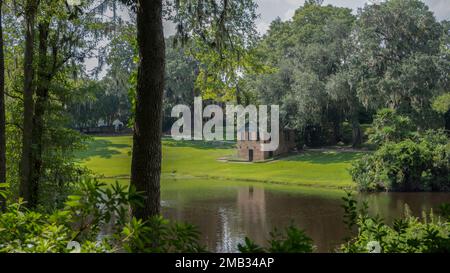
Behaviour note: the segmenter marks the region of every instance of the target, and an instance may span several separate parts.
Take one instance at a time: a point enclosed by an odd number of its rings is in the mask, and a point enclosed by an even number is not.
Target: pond
[[[342,239],[349,235],[343,222],[343,213],[341,197],[345,194],[341,191],[298,187],[292,186],[245,182],[204,180],[188,178],[175,180],[170,178],[164,178],[162,184],[162,198],[163,214],[170,219],[191,223],[198,227],[202,235],[201,239],[203,244],[208,247],[209,251],[218,252],[236,252],[238,243],[242,242],[247,235],[261,245],[265,243],[269,237],[269,232],[276,228],[282,228],[287,226],[291,223],[304,230],[314,241],[317,252],[330,252],[342,243]],[[450,201],[450,193],[380,193],[378,194],[359,194],[357,198],[369,202],[370,214],[379,214],[389,222],[404,214],[406,203],[414,215],[420,216],[423,210],[437,209],[440,204]]]

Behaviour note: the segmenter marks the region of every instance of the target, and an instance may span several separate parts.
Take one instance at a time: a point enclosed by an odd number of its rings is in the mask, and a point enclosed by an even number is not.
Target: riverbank
[[[362,156],[363,152],[356,152],[325,150],[306,151],[299,154],[264,163],[246,163],[224,162],[217,159],[230,156],[235,153],[234,144],[229,142],[212,142],[176,141],[166,138],[163,142],[163,155],[162,176],[167,178],[174,179],[188,176],[196,178],[248,182],[267,183],[271,184],[332,189],[349,189],[355,187],[348,172],[352,161]],[[115,137],[95,137],[87,145],[87,150],[77,153],[80,163],[108,181],[118,180],[127,181],[130,176],[132,136],[117,136]]]

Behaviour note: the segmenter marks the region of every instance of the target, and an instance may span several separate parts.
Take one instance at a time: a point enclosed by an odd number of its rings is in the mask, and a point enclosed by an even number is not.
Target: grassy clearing
[[[191,177],[205,179],[237,181],[242,182],[263,182],[277,185],[296,186],[303,186],[336,189],[349,188],[354,186],[348,171],[351,161],[361,157],[362,153],[321,151],[307,152],[279,160],[263,163],[241,163],[221,162],[217,160],[222,157],[234,155],[235,151],[232,143],[211,143],[187,141],[182,142],[165,139],[163,143],[163,165],[162,169],[163,179],[174,179],[186,177]],[[87,150],[78,154],[81,163],[97,173],[102,175],[108,180],[128,180],[131,162],[131,151],[132,139],[129,135],[119,137],[97,137],[88,146]]]
[[[228,196],[235,196],[237,189],[243,187],[250,187],[259,188],[263,187],[265,190],[269,190],[273,193],[292,194],[296,196],[300,195],[305,196],[319,196],[323,198],[328,198],[339,199],[345,195],[344,191],[340,189],[324,188],[318,187],[302,186],[286,184],[277,184],[231,180],[211,179],[199,178],[186,176],[174,178],[170,175],[163,175],[162,180],[162,187],[161,192],[163,200],[179,199],[182,198],[188,202],[191,200],[219,200]],[[124,184],[129,183],[129,178],[107,178],[102,180],[106,183],[114,183],[117,181]]]

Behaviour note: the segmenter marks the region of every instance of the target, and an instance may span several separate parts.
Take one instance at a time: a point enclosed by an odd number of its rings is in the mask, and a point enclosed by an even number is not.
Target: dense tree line
[[[282,122],[285,127],[297,129],[299,133],[299,143],[316,146],[350,142],[354,148],[360,146],[364,142],[361,124],[370,124],[377,110],[387,107],[395,110],[400,114],[410,117],[419,130],[448,126],[448,110],[435,110],[433,105],[443,104],[449,89],[449,25],[447,21],[438,22],[423,2],[416,0],[393,0],[380,4],[367,5],[355,14],[349,9],[323,5],[318,1],[308,1],[298,9],[292,19],[287,21],[276,20],[272,22],[268,32],[249,49],[247,59],[258,60],[244,64],[248,69],[237,78],[228,91],[228,100],[243,104],[280,104],[282,112]],[[203,64],[195,64],[195,44],[187,50],[172,49],[172,39],[168,43],[166,90],[168,101],[189,103],[195,93],[219,102],[224,98],[222,85],[208,84],[201,71]],[[186,88],[173,88],[184,80],[188,80]],[[165,112],[165,117],[169,117],[171,112]],[[184,70],[184,77],[177,73]],[[192,96],[184,97],[192,91]],[[196,83],[192,88],[193,77]],[[172,52],[180,53],[173,56]]]
[[[437,22],[433,14],[423,2],[415,0],[392,0],[379,4],[367,5],[355,15],[348,9],[322,5],[316,1],[308,1],[297,10],[292,20],[287,21],[275,20],[257,47],[265,63],[275,70],[271,72],[246,78],[248,90],[256,95],[258,102],[268,102],[280,104],[283,111],[283,119],[285,126],[298,129],[300,133],[300,139],[310,145],[320,145],[336,143],[342,140],[342,125],[344,121],[352,126],[352,143],[354,147],[361,145],[362,141],[360,123],[367,123],[371,121],[371,116],[379,109],[388,107],[412,118],[418,129],[437,128],[443,126],[445,117],[432,109],[433,100],[449,90],[449,37],[448,22]]]
[[[74,162],[73,151],[79,149],[83,137],[70,129],[70,117],[67,112],[68,106],[80,96],[75,92],[88,77],[84,67],[84,60],[90,56],[101,38],[106,35],[109,24],[99,17],[98,4],[85,4],[78,6],[71,6],[65,1],[48,1],[28,0],[26,1],[3,1],[2,25],[5,36],[3,45],[4,51],[4,86],[5,94],[4,98],[6,112],[2,125],[2,138],[6,136],[5,148],[1,146],[2,156],[6,157],[7,175],[7,185],[10,190],[11,197],[22,197],[30,208],[41,206],[49,208],[60,205],[67,195],[71,185],[80,179],[81,170]]]
[[[133,215],[143,219],[159,214],[159,182],[160,178],[162,121],[164,100],[177,100],[177,91],[184,82],[174,82],[165,89],[165,79],[168,74],[185,73],[177,68],[166,74],[166,49],[162,23],[163,15],[178,23],[178,32],[173,42],[185,46],[195,43],[198,50],[191,56],[204,61],[204,65],[191,75],[190,83],[193,87],[195,75],[203,73],[209,84],[220,84],[220,70],[225,68],[229,79],[236,79],[236,70],[247,55],[245,44],[249,43],[255,32],[255,4],[251,0],[231,1],[178,1],[174,2],[152,1],[108,1],[80,2],[32,0],[19,1],[4,1],[2,21],[7,38],[4,43],[5,53],[4,79],[5,92],[0,103],[1,140],[0,173],[3,177],[7,165],[7,178],[1,177],[1,186],[8,186],[8,199],[23,198],[25,205],[32,209],[43,207],[49,210],[60,205],[79,179],[83,179],[85,172],[75,164],[72,153],[82,145],[83,136],[70,128],[91,125],[101,117],[109,124],[115,117],[131,121],[134,133],[131,187],[144,193],[144,206],[133,206]],[[84,60],[96,56],[100,63],[99,69],[91,76],[84,66]],[[119,8],[129,14],[130,22],[124,22],[117,14]],[[96,77],[103,64],[107,64],[106,75],[98,81]],[[103,39],[108,40],[108,45],[102,46]],[[168,54],[177,55],[176,49]],[[194,63],[189,61],[187,68]],[[113,16],[104,15],[112,12]]]
[[[6,132],[6,119],[5,96],[5,75],[4,68],[5,64],[4,55],[4,41],[2,21],[2,17],[3,1],[0,1],[0,184],[0,188],[4,188],[1,185],[6,185]],[[0,209],[4,208],[5,202],[5,198],[2,196],[0,196]]]

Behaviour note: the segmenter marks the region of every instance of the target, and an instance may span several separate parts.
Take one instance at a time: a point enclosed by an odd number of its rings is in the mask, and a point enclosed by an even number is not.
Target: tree
[[[259,72],[263,69],[255,55],[254,48],[258,39],[255,23],[256,17],[256,4],[250,0],[231,1],[227,0],[216,0],[212,1],[199,0],[195,1],[175,1],[174,10],[170,18],[177,23],[177,32],[174,38],[175,45],[189,45],[188,53],[199,62],[198,75],[196,82],[196,86],[202,94],[203,98],[221,102],[235,100],[238,104],[242,104],[242,92],[239,83],[244,74]]]
[[[67,9],[64,1],[49,1],[41,0],[38,19],[38,62],[36,72],[37,76],[36,83],[36,96],[32,121],[31,146],[30,163],[31,167],[29,175],[30,179],[36,194],[33,204],[38,202],[38,196],[40,181],[42,178],[44,145],[43,140],[45,128],[45,116],[50,107],[49,101],[50,99],[52,86],[54,79],[68,61],[76,57],[81,58],[76,52],[76,49],[83,37],[81,36],[85,31],[79,24],[72,22],[76,19],[80,19],[82,26],[90,24],[89,15],[83,17],[79,13],[77,9]]]
[[[60,127],[63,122],[63,115],[54,115],[60,108],[64,108],[70,96],[64,93],[66,88],[76,80],[78,72],[81,68],[80,64],[98,39],[86,38],[87,34],[94,34],[103,26],[95,17],[95,12],[82,10],[87,6],[69,7],[64,0],[53,1],[45,0],[27,1],[25,21],[27,26],[24,68],[24,122],[22,128],[22,151],[20,169],[20,195],[27,201],[27,205],[32,208],[36,207],[39,201],[39,193],[45,167],[51,174],[56,168],[51,164],[64,158],[63,156],[56,160],[56,152],[52,159],[47,158],[48,164],[44,164],[44,156],[48,155],[49,150],[60,145],[67,147],[71,146],[71,140],[79,139],[68,131],[62,132]],[[55,140],[54,136],[60,133],[64,134],[67,139],[65,143]],[[34,37],[37,37],[37,61],[34,63],[35,47]],[[49,143],[45,143],[45,137],[53,140]],[[57,178],[58,182],[63,178]],[[93,36],[98,38],[99,34]],[[54,147],[49,146],[55,143]]]
[[[2,188],[1,184],[6,183],[6,120],[5,97],[5,93],[4,95],[5,87],[5,71],[4,50],[3,33],[2,18],[3,0],[0,0],[0,190]],[[3,196],[0,196],[0,209],[2,209],[4,204]]]
[[[138,74],[136,98],[131,177],[131,184],[136,190],[144,193],[144,206],[133,206],[132,211],[133,215],[139,219],[145,219],[160,214],[160,184],[161,161],[162,107],[164,87],[165,67],[165,45],[162,21],[162,1],[158,0],[150,1],[138,0],[137,5],[137,33],[139,57]]]
[[[35,207],[37,204],[37,185],[33,184],[30,176],[31,166],[32,139],[34,100],[33,102],[34,88],[34,71],[33,67],[34,57],[34,48],[35,26],[36,16],[39,3],[39,0],[27,0],[25,7],[25,42],[24,65],[23,103],[24,111],[23,109],[22,142],[22,153],[20,167],[20,194],[24,199],[29,207]]]
[[[278,19],[272,23],[268,32],[259,45],[258,50],[263,57],[266,64],[274,69],[268,73],[254,77],[254,90],[263,104],[272,103],[279,104],[281,108],[281,118],[286,127],[294,128],[301,132],[308,145],[322,145],[328,143],[335,143],[340,140],[340,127],[345,118],[356,120],[355,128],[359,128],[357,111],[349,111],[347,103],[352,103],[337,94],[343,89],[342,83],[337,91],[337,85],[328,84],[341,69],[347,61],[349,53],[346,47],[347,40],[351,32],[355,18],[349,9],[320,5],[320,1],[309,1],[296,11],[292,21],[283,22]],[[332,131],[333,136],[324,136],[330,127]],[[349,114],[344,116],[344,109]],[[345,97],[352,97],[350,93]],[[354,109],[359,109],[357,104]],[[320,132],[318,136],[315,132]]]
[[[432,106],[434,111],[438,112],[439,113],[444,116],[445,120],[445,126],[446,130],[450,130],[450,92],[446,92],[446,93],[442,95],[435,98]]]
[[[360,104],[357,97],[354,83],[355,79],[351,71],[346,70],[346,68],[344,68],[334,75],[331,76],[328,82],[326,87],[328,95],[330,95],[332,100],[336,101],[342,108],[351,124],[352,128],[352,147],[355,148],[362,144],[362,134],[360,125],[359,116]]]
[[[162,25],[163,7],[162,0],[147,1],[138,0],[135,7],[131,1],[126,1],[137,10],[137,31],[139,59],[135,106],[135,116],[131,178],[131,186],[144,193],[144,206],[133,206],[132,211],[134,216],[141,219],[146,219],[160,213],[160,188],[162,119],[165,65],[165,44]],[[249,27],[253,27],[252,20],[256,5],[250,0],[229,1],[225,0],[211,1],[201,0],[193,1],[189,0],[181,1],[176,1],[173,6],[175,14],[172,18],[177,23],[178,39],[183,43],[191,39],[211,48],[221,56],[220,52],[231,52],[236,40],[242,31],[247,32]],[[218,64],[224,59],[219,58],[214,61]]]
[[[172,37],[166,39],[166,81],[164,97],[164,106],[163,131],[169,131],[174,120],[171,116],[172,109],[175,105],[182,104],[193,106],[195,97],[200,95],[199,89],[194,86],[199,72],[199,62],[194,59],[189,53],[189,47],[174,47],[173,44],[174,38]]]
[[[430,127],[435,119],[431,110],[431,99],[442,91],[440,75],[444,74],[441,68],[446,66],[440,66],[440,44],[442,33],[442,27],[436,20],[433,14],[423,2],[418,0],[391,0],[375,5],[366,5],[364,9],[359,12],[353,40],[356,48],[353,64],[358,73],[356,85],[357,94],[360,100],[365,106],[376,110],[385,107],[389,107],[411,117],[419,127]]]

